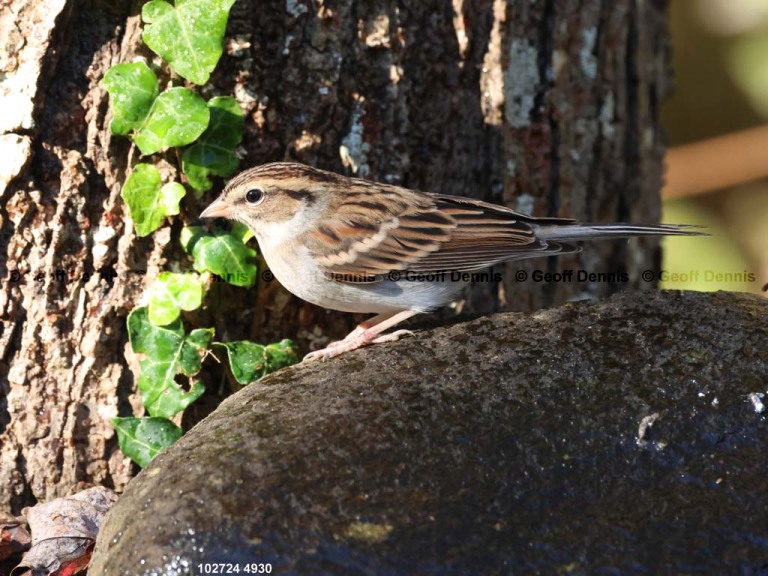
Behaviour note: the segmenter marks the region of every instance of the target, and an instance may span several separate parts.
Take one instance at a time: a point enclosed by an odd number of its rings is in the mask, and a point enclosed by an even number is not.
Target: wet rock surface
[[[251,385],[233,396],[132,481],[103,524],[89,574],[201,574],[200,563],[221,562],[244,568],[269,563],[273,573],[318,574],[699,573],[768,574],[767,419],[768,361],[768,301],[757,296],[729,293],[646,292],[621,295],[602,302],[573,304],[530,315],[502,314],[417,333],[417,337],[355,351],[330,361],[291,367]]]

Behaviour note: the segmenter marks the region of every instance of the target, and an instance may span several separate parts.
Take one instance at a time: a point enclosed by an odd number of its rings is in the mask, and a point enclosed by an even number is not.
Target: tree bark
[[[586,221],[657,221],[663,149],[657,105],[667,92],[670,78],[665,2],[628,0],[425,0],[406,2],[391,0],[239,0],[232,10],[224,55],[204,95],[235,94],[247,117],[241,167],[286,159],[413,188],[481,198],[540,216],[557,215]],[[110,137],[108,98],[100,80],[111,65],[150,53],[141,45],[139,7],[128,1],[12,0],[0,17],[5,43],[0,49],[2,123],[0,194],[0,506],[15,513],[23,506],[72,492],[78,483],[104,484],[120,491],[134,471],[119,451],[108,418],[141,410],[127,357],[125,319],[155,276],[176,264],[191,267],[176,242],[182,223],[193,222],[208,200],[185,199],[181,215],[146,239],[136,237],[118,193],[134,158],[128,140]],[[209,292],[207,309],[188,320],[215,327],[218,340],[293,338],[305,349],[346,333],[354,319],[300,302],[277,286],[260,283],[250,291],[215,283]],[[465,308],[473,312],[538,309],[580,295],[604,295],[624,285],[520,282],[517,271],[575,269],[629,272],[629,288],[641,287],[639,272],[658,262],[657,243],[589,245],[578,255],[509,266],[502,284],[477,284],[468,293]],[[211,368],[208,380],[213,402],[220,370]],[[169,155],[165,169],[175,171],[175,158]]]

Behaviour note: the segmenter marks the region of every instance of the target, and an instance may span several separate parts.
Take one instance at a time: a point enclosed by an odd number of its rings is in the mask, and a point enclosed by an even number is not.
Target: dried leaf
[[[13,555],[28,549],[31,543],[31,538],[22,522],[14,518],[8,518],[0,517],[0,561],[4,560]]]
[[[105,514],[117,499],[117,495],[109,489],[102,487],[94,487],[80,492],[72,496],[58,499],[22,510],[28,522],[32,535],[32,546],[20,564],[13,570],[12,575],[23,574],[26,567],[35,575],[68,576],[76,574],[87,567],[95,540]]]

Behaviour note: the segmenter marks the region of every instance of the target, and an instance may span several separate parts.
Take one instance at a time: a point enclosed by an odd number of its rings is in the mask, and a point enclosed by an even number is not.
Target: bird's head
[[[220,196],[201,213],[200,218],[223,217],[241,222],[250,228],[258,237],[263,229],[275,225],[286,224],[297,219],[308,218],[323,211],[326,207],[333,188],[337,187],[340,176],[301,164],[280,162],[267,164],[244,171],[229,182]]]

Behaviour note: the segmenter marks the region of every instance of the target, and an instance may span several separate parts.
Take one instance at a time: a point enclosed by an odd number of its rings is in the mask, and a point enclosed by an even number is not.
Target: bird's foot
[[[416,336],[412,331],[406,329],[402,329],[396,331],[389,334],[385,334],[377,337],[370,342],[373,344],[377,344],[381,343],[398,341],[402,336]]]
[[[304,357],[303,361],[324,360],[329,359],[337,356],[343,353],[371,344],[376,344],[396,341],[401,337],[405,335],[413,335],[413,332],[406,330],[398,330],[392,333],[382,335],[377,331],[373,329],[362,329],[358,327],[343,340],[333,342],[323,349],[311,352]]]

